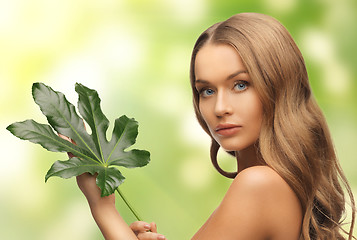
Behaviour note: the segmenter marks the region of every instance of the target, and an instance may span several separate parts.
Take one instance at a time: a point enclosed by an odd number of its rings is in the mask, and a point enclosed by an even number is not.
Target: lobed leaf
[[[86,172],[91,173],[92,175],[97,172],[98,172],[101,167],[101,165],[97,164],[92,161],[91,161],[84,159],[80,159],[76,157],[73,157],[66,161],[56,161],[51,167],[48,171],[45,177],[45,179],[46,183],[48,179],[53,176],[57,176],[65,179],[80,175]]]
[[[133,149],[133,150],[126,152],[122,152],[121,154],[117,154],[116,159],[113,159],[109,161],[109,165],[113,165],[122,166],[128,168],[142,167],[148,164],[150,160],[150,154],[148,151],[142,150]]]
[[[53,132],[52,128],[49,125],[37,123],[36,121],[32,120],[26,120],[22,122],[17,122],[10,125],[7,128],[12,134],[19,138],[24,140],[28,140],[31,142],[39,144],[46,149],[50,151],[57,152],[70,152],[78,156],[92,161],[96,161],[93,155],[89,152],[75,145],[70,142],[63,139]]]
[[[51,126],[38,123],[33,120],[28,120],[12,124],[6,128],[12,133],[19,138],[39,144],[46,149],[50,151],[63,152],[70,152],[76,156],[66,161],[56,161],[50,168],[45,177],[45,181],[54,176],[68,178],[79,175],[85,172],[93,173],[98,173],[97,180],[97,184],[101,189],[101,195],[106,196],[112,194],[119,185],[123,182],[125,178],[115,166],[121,166],[129,168],[140,167],[147,165],[150,160],[150,153],[147,151],[134,149],[129,151],[124,151],[129,147],[134,144],[138,133],[138,125],[137,121],[124,115],[115,120],[111,141],[106,140],[106,132],[110,123],[103,113],[100,107],[100,99],[96,91],[88,88],[81,84],[76,83],[75,89],[78,94],[78,107],[81,117],[78,115],[73,104],[68,102],[64,94],[56,91],[42,83],[34,83],[32,89],[33,98],[40,108]],[[57,136],[57,135],[52,129],[74,140],[76,144],[73,144]],[[88,134],[84,126],[81,116],[88,124],[93,134]]]
[[[69,102],[67,100],[63,93],[57,92],[48,86],[42,83],[34,83],[32,88],[32,92],[34,100],[39,106],[41,110],[46,117],[49,123],[57,132],[62,134],[74,140],[79,147],[86,149],[99,161],[102,159],[99,157],[99,153],[96,149],[95,144],[89,135],[86,131],[84,126],[83,121],[78,115],[76,111],[74,106]]]
[[[111,168],[103,167],[98,171],[97,182],[98,187],[101,188],[101,196],[107,196],[113,193],[118,186],[124,182],[125,178],[117,168]]]
[[[105,115],[102,112],[100,105],[100,99],[97,92],[84,86],[81,84],[76,83],[75,89],[79,96],[78,103],[78,108],[81,115],[84,119],[89,125],[91,129],[92,133],[91,137],[96,146],[97,149],[100,154],[100,157],[103,163],[104,158],[102,148],[107,142],[106,136],[106,132],[108,128],[109,122]]]
[[[123,182],[125,178],[118,169],[114,168],[109,168],[104,166],[100,164],[93,163],[93,161],[81,159],[74,157],[66,161],[56,161],[51,167],[47,173],[45,177],[46,182],[50,177],[57,176],[65,179],[80,175],[87,172],[93,175],[98,172],[97,181],[97,185],[102,189],[101,196],[107,196],[113,193],[118,186]]]

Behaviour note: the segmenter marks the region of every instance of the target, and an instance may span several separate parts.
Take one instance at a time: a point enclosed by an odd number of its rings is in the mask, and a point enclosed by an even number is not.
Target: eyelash
[[[235,89],[239,92],[243,92],[243,91],[247,90],[248,86],[249,88],[249,82],[247,81],[241,80],[234,82],[234,86],[233,89]],[[205,95],[205,91],[210,90],[214,92],[215,91],[208,87],[202,87],[204,88],[198,89],[199,96],[203,98],[208,97],[214,93],[208,94],[210,95]],[[243,84],[244,84],[244,89],[236,89],[237,86]]]
[[[245,88],[243,89],[238,90],[241,91],[245,91],[249,86],[249,82],[242,80],[240,80],[236,82],[235,81],[234,88],[239,85],[242,84],[246,85],[245,86]]]
[[[205,95],[205,93],[208,89],[209,90],[215,91],[207,87],[204,87],[198,90],[199,94],[199,96],[204,98],[209,96],[211,95],[206,96],[208,95]]]

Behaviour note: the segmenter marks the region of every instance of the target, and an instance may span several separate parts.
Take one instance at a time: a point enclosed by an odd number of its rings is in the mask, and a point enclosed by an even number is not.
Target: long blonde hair
[[[238,173],[228,173],[221,169],[217,162],[218,143],[213,139],[199,110],[199,95],[195,87],[195,59],[198,51],[208,42],[228,44],[234,47],[240,55],[263,105],[263,121],[257,146],[259,153],[265,164],[275,170],[290,186],[294,191],[299,199],[303,210],[303,217],[302,230],[300,239],[311,240],[330,239],[344,239],[342,231],[348,234],[348,239],[353,239],[352,235],[355,219],[355,204],[350,187],[337,159],[326,121],[311,92],[304,60],[297,46],[287,30],[275,19],[267,15],[255,13],[242,13],[233,16],[225,21],[213,25],[201,34],[195,45],[192,53],[190,75],[194,107],[197,118],[201,126],[212,137],[211,154],[211,159],[214,166],[222,175],[233,178]],[[352,219],[348,233],[341,229],[345,209],[345,198],[342,184],[347,191],[351,201]]]

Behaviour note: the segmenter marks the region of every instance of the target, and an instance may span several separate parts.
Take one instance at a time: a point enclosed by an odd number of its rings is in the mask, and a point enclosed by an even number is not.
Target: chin
[[[228,152],[234,151],[235,152],[241,151],[251,147],[253,146],[255,142],[253,143],[242,144],[236,143],[237,144],[232,143],[228,144],[229,143],[222,143],[218,142],[222,149]]]
[[[237,146],[238,145],[232,146],[224,145],[220,144],[220,146],[223,150],[228,152],[235,151],[239,151],[243,149],[245,149]]]

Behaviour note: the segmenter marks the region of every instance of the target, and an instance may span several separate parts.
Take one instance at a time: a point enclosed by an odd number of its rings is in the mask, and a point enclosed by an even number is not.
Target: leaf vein
[[[97,125],[95,116],[94,111],[94,109],[93,109],[91,104],[89,104],[91,113],[93,119],[94,125],[95,130],[98,143],[99,147],[99,149],[101,156],[102,160],[104,160],[104,157],[102,149],[101,144],[99,137]],[[90,102],[90,99],[87,97],[88,102]]]
[[[84,144],[91,153],[100,161],[99,157],[97,156],[84,140],[81,136],[72,125],[68,120],[59,110],[56,106],[53,106],[57,111],[59,115],[61,115],[63,118],[74,132]],[[96,162],[98,162],[97,160]]]
[[[105,162],[106,163],[108,162],[112,154],[118,145],[121,140],[123,135],[124,135],[127,130],[129,123],[127,123],[122,133],[118,139],[116,143],[108,157]]]
[[[98,163],[98,161],[92,158],[91,157],[84,154],[72,147],[65,144],[60,141],[56,140],[58,139],[48,137],[48,136],[39,132],[33,131],[34,130],[29,130],[27,131],[32,132],[34,133],[42,136],[53,141],[54,141],[60,145],[64,146],[68,148],[73,151],[68,151],[74,154],[75,152],[77,155],[81,155],[82,157],[86,157],[86,158],[95,162]]]

